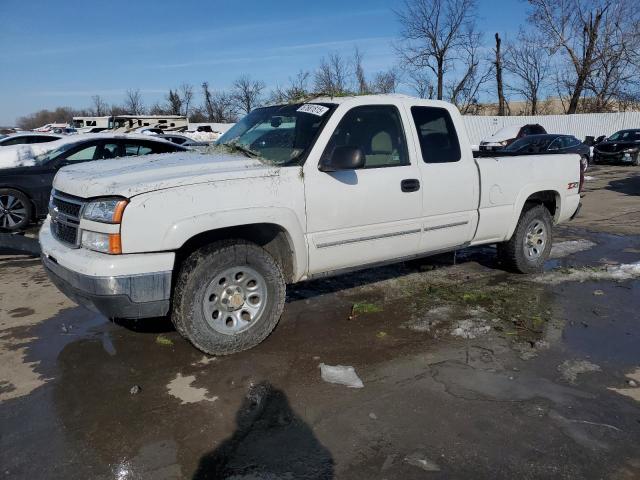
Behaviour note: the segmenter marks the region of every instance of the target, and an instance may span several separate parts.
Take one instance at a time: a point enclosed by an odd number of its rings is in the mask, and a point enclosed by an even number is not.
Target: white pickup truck
[[[215,355],[233,353],[258,345],[276,327],[285,303],[285,285],[308,279],[483,244],[495,244],[506,268],[527,273],[540,271],[551,249],[553,224],[568,220],[579,210],[581,173],[579,155],[538,155],[474,158],[459,112],[451,104],[396,95],[318,98],[306,103],[270,106],[254,110],[224,135],[213,153],[180,153],[94,162],[62,168],[55,178],[49,215],[40,232],[43,265],[55,284],[71,298],[110,317],[139,318],[170,315],[178,331],[202,351]]]

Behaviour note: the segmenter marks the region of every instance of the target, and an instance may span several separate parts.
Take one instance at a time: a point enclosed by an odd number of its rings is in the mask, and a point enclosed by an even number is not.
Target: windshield
[[[620,141],[640,141],[640,130],[624,130],[614,133],[610,138],[609,136],[609,140]]]
[[[218,140],[217,145],[222,145],[241,151],[247,155],[267,160],[278,165],[296,164],[300,162],[313,144],[321,128],[330,116],[336,105],[332,104],[291,104],[259,108],[251,112],[235,125]]]
[[[62,153],[78,145],[77,143],[67,143],[55,149],[41,154],[34,157],[35,163],[39,165],[45,164],[53,160],[58,157]]]

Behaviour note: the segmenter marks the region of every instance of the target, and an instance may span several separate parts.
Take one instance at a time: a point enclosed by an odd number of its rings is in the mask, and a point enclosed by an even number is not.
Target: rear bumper
[[[45,270],[51,280],[61,292],[77,303],[110,318],[143,318],[163,316],[169,312],[171,283],[171,272],[161,272],[138,275],[111,277],[96,277],[79,274],[59,265],[49,257],[42,255],[42,262]]]

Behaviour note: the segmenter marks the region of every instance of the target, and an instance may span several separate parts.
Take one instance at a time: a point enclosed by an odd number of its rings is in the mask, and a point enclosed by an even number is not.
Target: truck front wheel
[[[212,355],[224,355],[239,352],[256,346],[270,334],[277,324],[284,307],[286,286],[280,266],[264,249],[252,243],[241,240],[217,242],[196,250],[182,264],[174,291],[172,320],[177,330],[199,350]]]
[[[521,273],[537,273],[542,271],[545,262],[549,256],[552,245],[553,237],[551,215],[544,205],[525,205],[513,235],[509,241],[498,244],[498,256],[504,266],[509,270]]]

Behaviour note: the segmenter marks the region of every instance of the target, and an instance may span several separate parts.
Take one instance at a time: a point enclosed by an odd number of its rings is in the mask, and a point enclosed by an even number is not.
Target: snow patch
[[[181,400],[181,404],[197,403],[202,401],[215,402],[219,398],[216,396],[210,397],[207,390],[204,388],[197,388],[192,385],[196,379],[195,375],[183,376],[179,372],[175,378],[167,385],[168,393],[172,396]]]
[[[451,335],[467,339],[474,339],[489,332],[492,328],[482,319],[466,319],[458,321],[455,328],[451,331]]]
[[[589,240],[583,239],[573,240],[554,243],[551,250],[550,254],[550,258],[561,258],[582,251],[588,250],[597,245],[596,243]]]
[[[629,264],[623,264],[603,267],[601,268],[575,268],[556,270],[546,273],[534,278],[535,282],[550,284],[556,284],[573,281],[582,282],[590,280],[615,280],[619,281],[632,279],[640,277],[640,262]]]
[[[578,374],[593,372],[601,370],[600,366],[586,360],[566,360],[556,368],[561,373],[562,377],[570,383],[575,384]]]
[[[363,388],[364,384],[355,371],[354,367],[338,365],[333,366],[322,363],[319,366],[321,370],[321,377],[325,382],[337,384],[346,386],[350,388]]]
[[[30,145],[15,145],[17,146],[1,147],[0,150],[0,169],[12,168],[35,165],[35,161],[34,158],[36,155]]]

